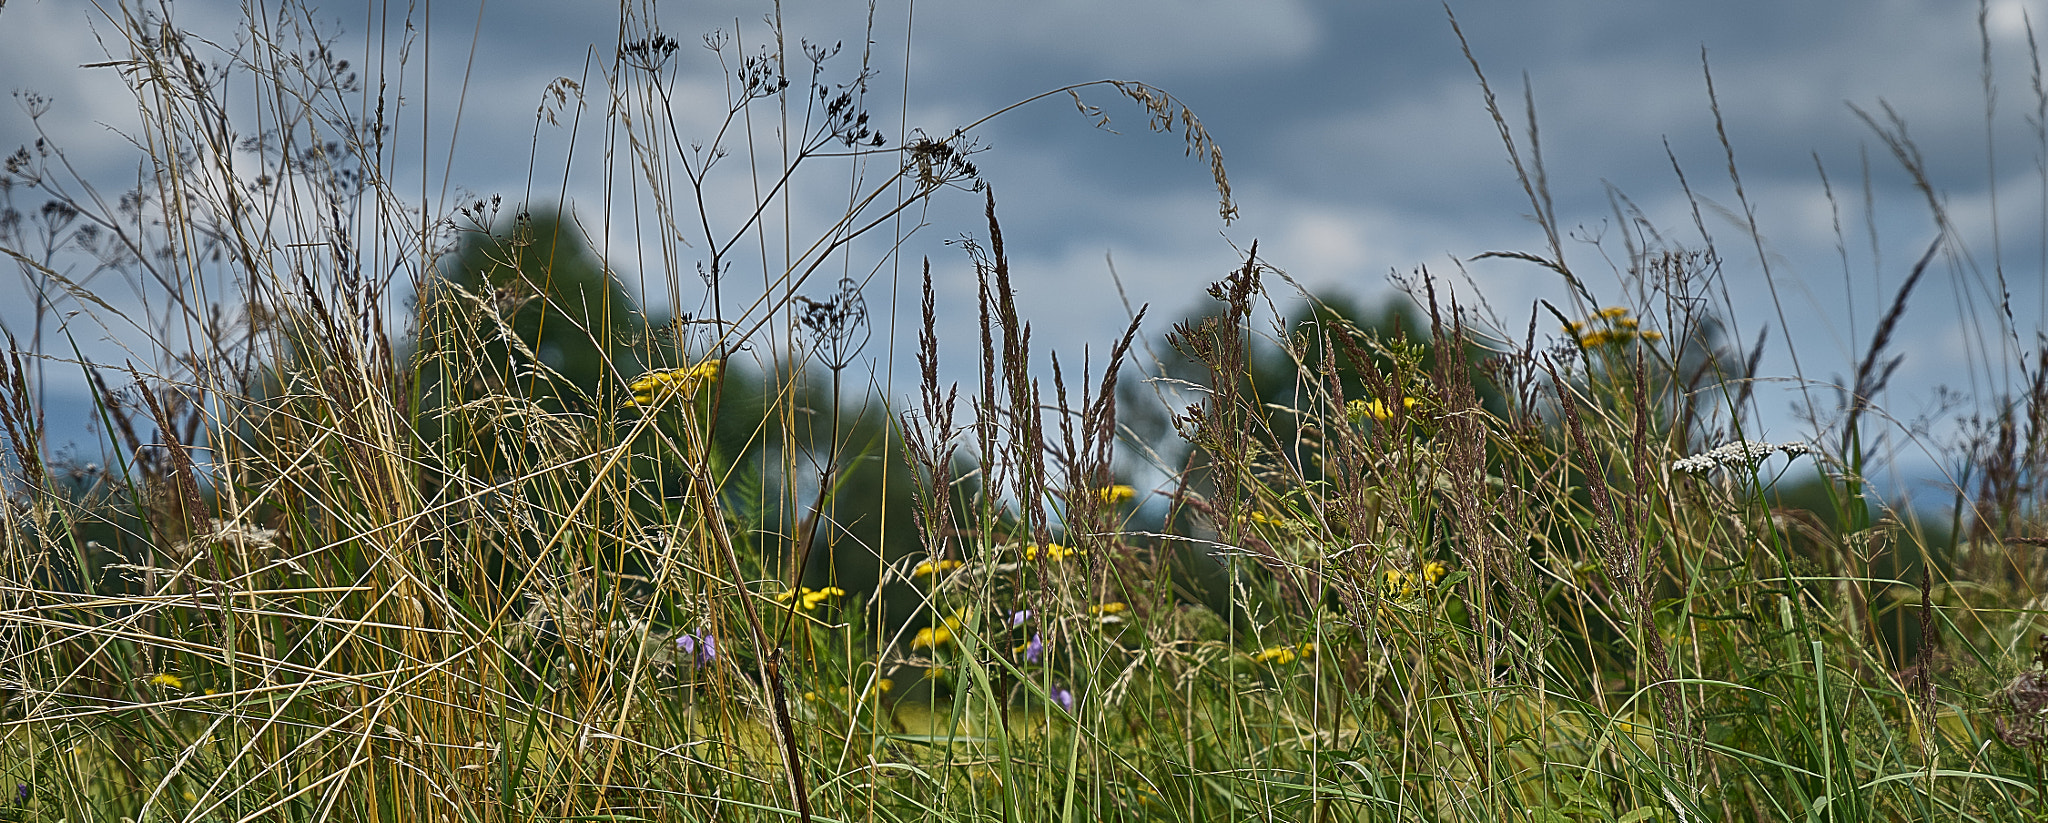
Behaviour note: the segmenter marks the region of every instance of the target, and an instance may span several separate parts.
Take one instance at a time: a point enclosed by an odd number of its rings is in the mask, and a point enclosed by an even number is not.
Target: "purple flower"
[[[1013,612],[1010,619],[1010,624],[1012,628],[1019,627],[1031,617],[1033,613],[1031,609],[1026,609]]]
[[[676,640],[677,649],[686,659],[693,658],[694,665],[707,666],[717,659],[716,638],[709,631],[696,634],[684,634]]]
[[[1050,697],[1065,710],[1070,713],[1074,711],[1075,699],[1072,691],[1063,687],[1056,686],[1050,690]]]
[[[1043,655],[1044,647],[1041,634],[1034,633],[1026,648],[1024,655],[1027,663],[1039,663]]]
[[[31,794],[31,790],[29,784],[25,783],[18,783],[16,792],[17,804],[24,805],[29,801]]]

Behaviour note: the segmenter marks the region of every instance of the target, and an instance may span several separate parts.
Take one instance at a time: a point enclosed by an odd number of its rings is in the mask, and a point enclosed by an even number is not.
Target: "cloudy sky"
[[[1671,244],[1702,247],[1701,225],[1725,259],[1720,283],[1743,338],[1769,333],[1762,373],[1779,378],[1759,398],[1765,437],[1781,441],[1814,435],[1794,411],[1802,392],[1847,380],[1893,294],[1938,230],[1924,195],[1853,106],[1882,118],[1888,105],[1918,150],[1955,233],[1916,293],[1892,350],[1906,357],[1883,404],[1897,422],[1898,467],[1925,479],[1946,431],[1936,414],[1929,436],[1908,437],[1948,389],[1984,402],[2003,389],[2044,323],[2044,155],[2026,21],[2048,27],[2048,2],[2012,0],[1975,4],[1903,1],[1647,3],[1636,0],[1467,1],[1451,4],[1526,153],[1525,77],[1567,257],[1602,304],[1633,303],[1642,288],[1618,274],[1627,253],[1615,205],[1624,196]],[[1389,293],[1388,276],[1427,266],[1520,331],[1541,297],[1568,306],[1559,278],[1524,262],[1469,259],[1493,250],[1544,251],[1545,243],[1442,4],[1291,0],[924,0],[860,4],[790,0],[782,11],[788,40],[845,44],[824,77],[843,83],[871,40],[871,111],[892,143],[910,128],[938,135],[1041,91],[1100,78],[1140,80],[1171,92],[1196,112],[1223,151],[1241,219],[1223,224],[1206,166],[1184,156],[1178,136],[1147,134],[1142,111],[1101,87],[1083,93],[1113,121],[1099,130],[1063,96],[1012,111],[977,129],[981,176],[996,189],[1025,314],[1041,347],[1105,349],[1128,317],[1108,270],[1112,261],[1130,302],[1151,304],[1150,336],[1203,303],[1202,286],[1234,268],[1254,240],[1265,260],[1311,288],[1375,298]],[[441,0],[420,3],[324,2],[303,13],[357,69],[379,66],[404,99],[393,141],[407,147],[390,172],[396,186],[438,212],[468,193],[568,200],[587,225],[611,224],[612,260],[657,305],[670,291],[658,251],[632,233],[637,168],[607,149],[601,76],[621,40],[618,8],[553,0]],[[127,56],[116,29],[93,3],[13,0],[0,10],[0,82],[53,100],[40,125],[87,177],[134,180],[136,108],[118,73],[79,65]],[[910,372],[915,260],[928,255],[940,280],[942,339],[956,343],[949,374],[965,378],[973,336],[971,268],[951,239],[980,229],[978,196],[955,192],[921,210],[899,274],[875,244],[858,245],[804,290],[823,296],[836,273],[877,274],[865,293],[877,315],[875,355],[897,352],[897,375]],[[632,10],[683,44],[671,65],[671,106],[682,141],[710,142],[724,113],[728,71],[700,42],[707,31],[728,35],[727,64],[770,43],[769,3],[715,0]],[[821,160],[790,208],[790,233],[810,238],[846,205],[850,167]],[[172,2],[172,24],[228,48],[248,39],[241,3]],[[736,227],[754,184],[743,164],[745,138],[727,139],[738,150],[709,183],[712,220]],[[535,129],[544,89],[563,76],[591,90],[583,120]],[[1750,239],[1708,98],[1704,53],[1761,242]],[[0,150],[36,137],[18,105],[0,112]],[[692,253],[683,249],[683,309],[701,306]],[[2010,292],[2013,330],[1992,321],[2000,291]],[[1987,118],[1982,41],[1988,36],[1994,103]],[[0,302],[10,329],[27,322],[23,300]],[[53,401],[76,402],[77,387],[54,377]],[[894,167],[883,160],[865,170],[869,185]],[[120,358],[113,342],[90,342],[98,356]],[[1688,201],[1672,160],[1698,199]]]

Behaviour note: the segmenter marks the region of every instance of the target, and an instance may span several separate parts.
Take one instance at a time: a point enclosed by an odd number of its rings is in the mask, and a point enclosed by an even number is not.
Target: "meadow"
[[[253,20],[232,50],[147,14],[109,14],[143,121],[148,174],[133,190],[103,195],[44,140],[10,154],[0,176],[0,247],[44,301],[0,359],[0,428],[6,451],[0,558],[0,820],[1532,821],[2039,820],[2048,794],[2048,627],[2040,603],[2043,469],[2048,465],[2048,346],[2003,362],[2022,390],[1979,404],[1947,500],[1889,501],[1870,484],[1896,332],[1924,277],[1959,253],[1950,214],[1929,194],[1938,236],[1881,305],[1837,408],[1800,441],[1756,440],[1757,348],[1727,334],[1721,248],[1645,239],[1606,258],[1626,287],[1602,294],[1568,257],[1531,134],[1483,91],[1547,246],[1504,253],[1570,289],[1523,328],[1454,298],[1442,275],[1417,269],[1398,303],[1376,309],[1302,292],[1253,245],[1212,273],[1206,310],[1174,322],[1136,311],[1125,336],[1051,353],[1019,312],[996,188],[975,165],[977,120],[945,134],[886,134],[866,105],[867,59],[782,38],[708,40],[728,71],[725,127],[704,135],[671,128],[677,42],[630,9],[597,77],[551,84],[534,128],[597,117],[624,147],[613,170],[646,214],[561,209],[540,197],[471,196],[439,215],[396,182],[413,155],[380,82],[300,26]],[[1045,91],[1092,120],[1143,123],[1213,180],[1222,218],[1235,213],[1224,155],[1199,118],[1165,89],[1119,79]],[[923,327],[895,386],[880,383],[868,284],[845,270],[879,271],[922,299]],[[951,259],[896,260],[903,224],[929,209],[974,216],[978,231]],[[808,174],[851,188],[843,215],[810,235],[785,216]],[[977,338],[940,340],[936,280],[976,283]],[[52,453],[46,430],[56,416],[91,416],[104,440],[91,455]],[[634,294],[603,250],[653,246],[637,258],[668,294]],[[52,408],[43,386],[59,370],[93,386],[91,408]],[[128,363],[87,361],[77,340],[102,333],[138,342]],[[1910,174],[1924,170],[1901,124],[1871,120]],[[975,364],[971,383],[942,381],[941,359]],[[723,176],[752,180],[756,200],[732,204]],[[2010,305],[1995,332],[2020,339]]]

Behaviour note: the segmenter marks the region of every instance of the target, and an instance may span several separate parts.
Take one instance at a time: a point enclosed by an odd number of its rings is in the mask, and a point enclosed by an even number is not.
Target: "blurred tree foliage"
[[[704,360],[708,345],[690,352],[690,317],[673,318],[642,309],[568,216],[552,209],[519,214],[504,230],[471,232],[437,267],[439,275],[420,291],[413,351],[416,431],[445,462],[428,472],[461,472],[473,481],[517,476],[571,456],[547,447],[536,433],[548,417],[577,421],[587,432],[628,425],[641,412],[629,406],[631,380],[650,369],[684,367]],[[821,369],[804,367],[818,352],[795,350],[761,366],[731,358],[701,404],[664,410],[630,463],[638,522],[673,522],[695,511],[688,494],[689,467],[653,443],[685,441],[681,429],[693,413],[710,420],[707,460],[727,512],[763,576],[782,577],[787,584],[873,589],[882,563],[908,554],[918,543],[909,514],[915,489],[887,405],[864,383],[836,381]],[[628,552],[592,560],[633,572],[638,565]]]

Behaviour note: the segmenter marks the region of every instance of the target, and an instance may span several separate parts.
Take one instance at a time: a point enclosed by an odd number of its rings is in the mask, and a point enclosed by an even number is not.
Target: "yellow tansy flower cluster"
[[[148,684],[155,687],[177,690],[182,690],[184,686],[182,679],[177,675],[169,673],[161,673],[153,676],[149,679]]]
[[[866,697],[870,699],[884,695],[893,689],[894,685],[893,680],[886,678],[881,678],[875,682],[867,692]],[[842,698],[848,693],[848,686],[837,686],[827,691],[826,696]],[[802,696],[805,701],[817,702],[822,697],[818,691],[805,691]]]
[[[1392,421],[1396,411],[1381,399],[1361,400],[1350,400],[1346,405],[1346,415],[1349,422],[1358,423],[1368,420],[1382,424]],[[1413,410],[1419,401],[1414,397],[1403,397],[1401,403],[1403,408]]]
[[[1387,591],[1393,595],[1403,599],[1411,597],[1416,593],[1418,585],[1426,587],[1438,583],[1448,572],[1448,567],[1441,562],[1432,560],[1424,564],[1419,574],[1391,568],[1383,572]]]
[[[1136,494],[1135,490],[1131,485],[1115,484],[1100,490],[1099,495],[1103,502],[1110,505],[1117,505],[1128,502],[1134,499]]]
[[[1615,306],[1601,309],[1582,322],[1570,322],[1563,328],[1580,348],[1587,349],[1628,343],[1633,341],[1656,342],[1663,338],[1662,333],[1652,330],[1641,330],[1639,321],[1625,307]]]
[[[847,594],[845,590],[835,586],[829,586],[821,589],[802,588],[783,592],[776,597],[778,602],[808,611],[812,611],[829,599]]]
[[[718,379],[721,373],[721,361],[713,359],[688,368],[661,369],[648,372],[634,379],[629,387],[633,394],[627,405],[637,407],[650,407],[668,399],[691,399],[700,387]]]
[[[965,610],[955,610],[951,615],[942,620],[940,624],[920,629],[912,641],[912,649],[931,648],[935,649],[951,642],[957,632],[963,625],[966,615]]]
[[[1045,544],[1043,554],[1048,561],[1059,561],[1072,557],[1080,556],[1084,554],[1082,550],[1057,544]],[[1036,560],[1040,555],[1041,546],[1035,544],[1025,547],[1024,556],[1026,560]]]
[[[1293,646],[1281,646],[1269,647],[1251,655],[1252,659],[1255,663],[1274,665],[1284,665],[1313,656],[1315,649],[1315,643],[1303,643]]]
[[[1089,610],[1091,614],[1109,616],[1119,615],[1128,610],[1128,605],[1123,602],[1109,602],[1094,606],[1091,606]]]
[[[913,568],[912,577],[917,578],[946,573],[959,568],[963,565],[962,561],[954,559],[944,559],[924,562]]]

